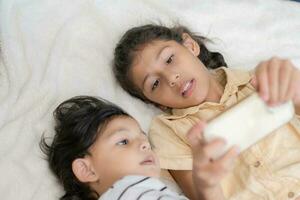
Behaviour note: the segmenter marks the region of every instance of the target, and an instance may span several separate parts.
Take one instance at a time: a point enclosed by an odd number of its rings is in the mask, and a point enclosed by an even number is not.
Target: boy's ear
[[[165,111],[169,109],[167,106],[158,105],[159,108],[163,111]]]
[[[197,57],[200,53],[200,47],[198,43],[187,33],[184,33],[182,34],[183,44],[193,55]]]
[[[85,158],[76,158],[72,163],[72,168],[73,172],[79,181],[84,183],[89,182],[93,182],[98,181],[99,177],[98,176],[94,171],[92,168],[91,161]]]
[[[171,109],[169,107],[158,104],[154,103],[155,106],[161,110],[165,112]]]

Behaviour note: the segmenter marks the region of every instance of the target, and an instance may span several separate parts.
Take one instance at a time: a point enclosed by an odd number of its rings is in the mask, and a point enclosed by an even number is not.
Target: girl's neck
[[[210,84],[209,91],[207,96],[206,101],[213,102],[219,102],[223,94],[224,90],[224,88],[215,78],[211,77],[210,80]]]

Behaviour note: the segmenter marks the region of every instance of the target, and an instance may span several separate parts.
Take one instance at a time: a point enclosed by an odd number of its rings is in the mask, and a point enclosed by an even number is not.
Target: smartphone
[[[216,154],[216,158],[227,150],[233,145],[238,145],[241,151],[246,149],[267,135],[280,127],[285,124],[293,118],[294,114],[294,104],[290,101],[275,107],[270,107],[261,99],[257,93],[255,93],[233,106],[210,121],[208,123],[204,130],[204,136],[207,141],[211,141],[213,138],[220,137],[226,140],[226,147]]]

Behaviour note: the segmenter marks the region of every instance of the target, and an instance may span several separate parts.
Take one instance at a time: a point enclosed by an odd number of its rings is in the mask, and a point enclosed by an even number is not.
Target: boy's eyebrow
[[[107,137],[110,137],[124,131],[128,131],[126,132],[131,131],[125,128],[121,128],[119,129],[115,130],[117,131],[113,131],[107,135],[109,136]],[[141,134],[146,135],[148,135],[143,131],[141,131]]]
[[[123,128],[119,129],[117,129],[117,130],[112,132],[107,135],[107,138],[109,138],[115,135],[120,133],[121,132],[127,131],[126,132],[130,131],[130,130]],[[147,136],[147,134],[143,131],[140,132],[140,133]]]
[[[158,60],[161,54],[166,48],[171,47],[168,45],[164,46],[159,50],[159,51],[156,56],[156,60]],[[142,84],[143,89],[144,91],[144,86],[145,82],[147,79],[149,75],[147,74],[144,78]]]
[[[128,131],[128,130],[124,128],[119,128],[121,129],[118,129],[109,133],[107,136],[107,138],[109,138],[121,132]]]

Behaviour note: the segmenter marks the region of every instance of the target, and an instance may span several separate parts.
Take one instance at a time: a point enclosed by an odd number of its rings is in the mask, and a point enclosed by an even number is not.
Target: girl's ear
[[[183,33],[182,36],[183,41],[183,45],[195,56],[197,57],[200,53],[200,47],[198,43],[188,34],[187,33]]]
[[[78,158],[72,162],[72,168],[73,172],[79,181],[84,183],[89,182],[95,182],[99,180],[99,178],[97,174],[94,171],[92,167],[92,165],[89,159],[85,158]]]

